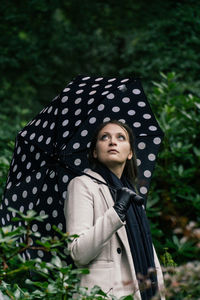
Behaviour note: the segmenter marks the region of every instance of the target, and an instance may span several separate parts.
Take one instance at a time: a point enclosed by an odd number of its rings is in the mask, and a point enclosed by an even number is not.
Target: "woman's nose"
[[[111,136],[109,143],[109,145],[116,145],[117,143],[116,144],[116,139],[112,137]]]

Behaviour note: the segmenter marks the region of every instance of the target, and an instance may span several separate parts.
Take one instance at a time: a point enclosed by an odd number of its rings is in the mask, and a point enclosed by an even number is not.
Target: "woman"
[[[85,175],[74,178],[69,184],[68,189],[68,195],[65,204],[66,227],[69,233],[80,235],[69,245],[71,256],[78,267],[87,267],[91,273],[85,275],[81,275],[81,285],[90,288],[96,285],[100,286],[104,292],[120,297],[125,295],[134,294],[134,299],[140,299],[145,300],[150,299],[155,294],[157,285],[160,289],[163,285],[163,280],[162,273],[158,259],[152,244],[148,223],[143,205],[141,205],[141,197],[137,196],[134,190],[137,173],[136,160],[134,152],[134,141],[132,130],[126,125],[118,121],[110,121],[102,124],[97,130],[91,143],[89,154],[89,159],[92,169],[87,172],[92,178]],[[155,268],[157,272],[157,276],[152,273],[150,277],[152,283],[151,287],[143,291],[139,289],[139,286],[136,274],[140,273],[147,277],[149,268]],[[162,300],[166,298],[161,297]]]

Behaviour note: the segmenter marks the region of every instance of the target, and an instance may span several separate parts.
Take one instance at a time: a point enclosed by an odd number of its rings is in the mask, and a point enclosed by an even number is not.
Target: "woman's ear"
[[[93,157],[96,158],[97,158],[97,153],[95,148],[93,151]]]
[[[127,158],[128,158],[128,160],[132,159],[133,155],[133,154],[132,150],[131,150]]]

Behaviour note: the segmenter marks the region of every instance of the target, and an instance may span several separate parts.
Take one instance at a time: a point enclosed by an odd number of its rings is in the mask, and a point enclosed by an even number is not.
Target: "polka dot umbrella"
[[[157,155],[163,134],[154,116],[144,93],[140,80],[128,78],[121,79],[117,78],[110,78],[78,76],[45,108],[22,130],[17,134],[15,149],[11,163],[4,195],[0,210],[0,218],[2,226],[9,224],[15,213],[7,210],[8,206],[23,212],[33,208],[39,215],[48,214],[48,218],[42,223],[35,222],[32,226],[32,231],[38,231],[45,235],[54,235],[53,224],[65,232],[65,222],[63,208],[68,182],[79,173],[71,172],[70,168],[83,171],[89,168],[87,157],[87,151],[89,147],[91,138],[97,126],[103,122],[113,119],[125,122],[132,128],[135,138],[135,148],[139,172],[138,191],[146,199]],[[38,255],[43,258],[44,253],[39,250]]]

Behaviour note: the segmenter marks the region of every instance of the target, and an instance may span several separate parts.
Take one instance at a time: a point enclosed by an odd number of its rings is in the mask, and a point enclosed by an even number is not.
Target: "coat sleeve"
[[[102,249],[117,230],[125,224],[120,219],[113,207],[109,208],[102,216],[94,220],[94,208],[95,195],[91,192],[90,185],[85,182],[81,177],[76,177],[69,183],[68,189],[67,198],[65,202],[64,211],[66,219],[66,228],[70,235],[76,234],[80,236],[74,239],[72,243],[70,243],[69,248],[72,257],[74,261],[77,266],[82,266],[87,265],[91,261],[100,253]]]

